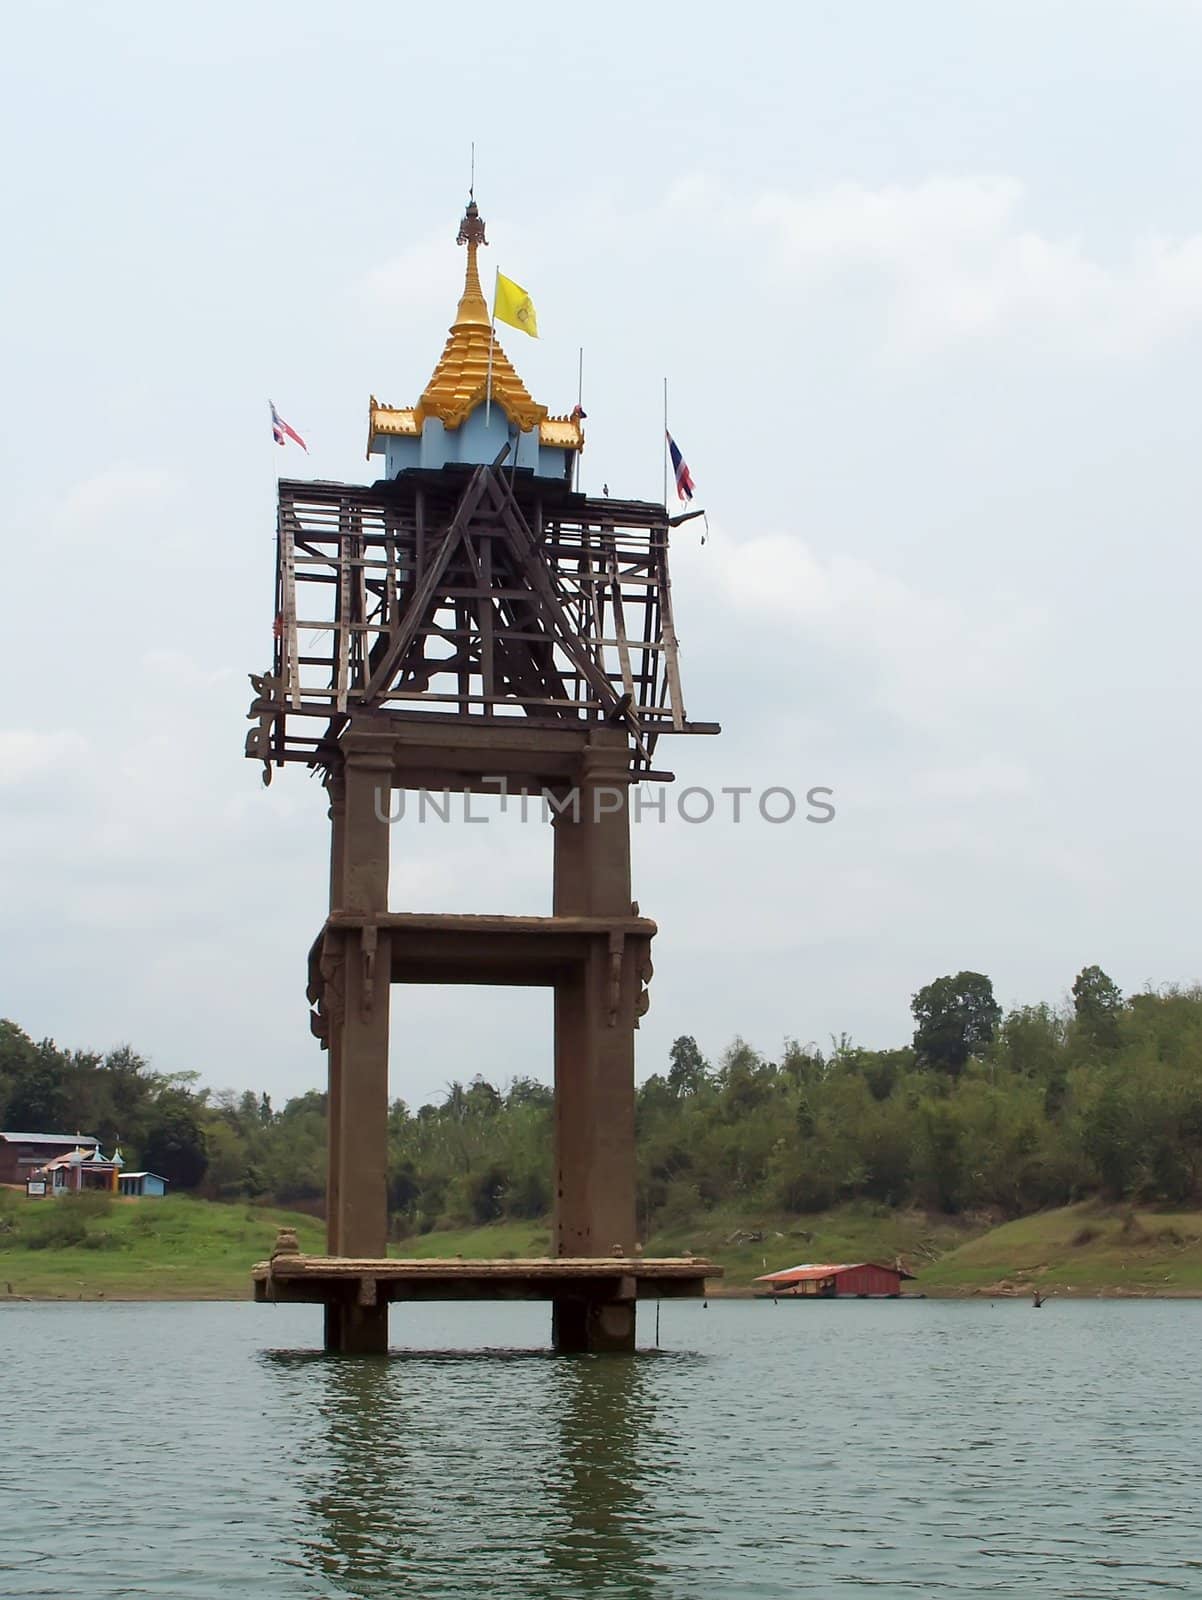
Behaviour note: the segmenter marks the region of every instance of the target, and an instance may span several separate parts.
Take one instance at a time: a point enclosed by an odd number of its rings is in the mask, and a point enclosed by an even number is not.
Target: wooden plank
[[[686,720],[679,671],[677,642],[671,604],[670,581],[667,566],[667,541],[665,533],[659,593],[661,637],[665,645],[664,663],[668,686],[673,727],[680,730]]]
[[[367,1258],[295,1255],[279,1255],[267,1262],[255,1263],[254,1274],[265,1273],[278,1279],[317,1278],[388,1281],[427,1277],[468,1278],[538,1278],[563,1281],[597,1279],[694,1279],[722,1276],[723,1269],[702,1258],[648,1258],[638,1257],[493,1259],[433,1258]]]
[[[607,551],[607,559],[611,580],[611,599],[623,689],[632,704],[635,697],[634,682],[626,631],[620,581],[618,577],[616,558],[610,547]]]
[[[349,658],[351,610],[351,570],[346,558],[350,536],[348,508],[340,509],[339,547],[340,555],[335,637],[334,706],[340,712],[346,712],[349,677]]]
[[[587,935],[605,939],[614,931],[632,938],[652,938],[657,931],[656,922],[646,917],[539,916],[474,913],[427,913],[385,912],[366,914],[332,911],[327,918],[327,927],[352,932],[367,926],[404,932],[457,932],[503,937],[507,934],[536,934],[552,938],[561,935]]]

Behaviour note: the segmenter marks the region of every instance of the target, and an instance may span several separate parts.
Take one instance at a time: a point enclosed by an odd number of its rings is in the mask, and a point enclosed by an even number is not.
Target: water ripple
[[[48,1597],[306,1600],[547,1600],[585,1595],[626,1600],[823,1596],[866,1589],[879,1597],[1045,1596],[1050,1600],[1124,1600],[1153,1591],[1202,1596],[1197,1530],[1202,1451],[1197,1304],[1063,1303],[1036,1319],[1025,1305],[858,1303],[777,1307],[745,1302],[663,1307],[663,1352],[625,1359],[555,1359],[546,1352],[547,1311],[529,1306],[395,1310],[393,1337],[409,1346],[388,1360],[338,1361],[314,1353],[319,1317],[305,1307],[73,1305],[0,1307],[0,1346],[7,1400],[0,1465],[0,1593],[8,1600]],[[483,1332],[498,1348],[472,1350]]]

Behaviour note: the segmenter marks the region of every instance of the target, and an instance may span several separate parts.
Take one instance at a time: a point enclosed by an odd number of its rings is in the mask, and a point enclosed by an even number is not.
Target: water
[[[550,1314],[536,1305],[394,1309],[393,1338],[407,1346],[387,1360],[327,1359],[315,1353],[320,1316],[313,1308],[240,1305],[11,1305],[0,1308],[0,1588],[4,1600],[165,1596],[180,1600],[324,1597],[507,1600],[592,1596],[655,1600],[806,1595],[1136,1597],[1162,1592],[1202,1597],[1202,1380],[1197,1359],[1202,1303],[1096,1302],[916,1303],[666,1303],[661,1314],[664,1353],[625,1358],[554,1358],[542,1351]],[[652,1338],[655,1308],[640,1311],[640,1337]]]

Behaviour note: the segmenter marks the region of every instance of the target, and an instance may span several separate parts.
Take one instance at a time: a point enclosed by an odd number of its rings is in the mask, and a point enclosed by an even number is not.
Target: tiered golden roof
[[[379,436],[419,437],[426,417],[437,417],[447,430],[455,430],[488,395],[491,342],[491,399],[523,433],[538,426],[540,444],[577,451],[584,446],[579,418],[572,416],[550,417],[546,407],[535,402],[495,337],[487,304],[479,279],[477,255],[479,244],[487,244],[483,222],[473,199],[461,224],[458,242],[468,245],[465,284],[443,353],[416,407],[395,409],[370,398],[369,455]]]

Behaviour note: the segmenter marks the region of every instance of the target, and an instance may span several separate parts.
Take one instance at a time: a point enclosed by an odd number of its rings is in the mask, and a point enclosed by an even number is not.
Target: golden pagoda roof
[[[486,244],[485,224],[473,199],[462,221],[457,242],[468,246],[464,289],[440,359],[416,407],[396,408],[381,403],[373,396],[370,401],[369,455],[378,436],[419,437],[425,417],[437,417],[448,431],[458,428],[479,404],[486,400],[490,386],[490,347],[491,343],[491,399],[523,433],[538,427],[540,444],[571,450],[583,449],[583,433],[577,416],[549,417],[548,410],[533,399],[497,340],[479,277],[477,258],[479,244]]]

